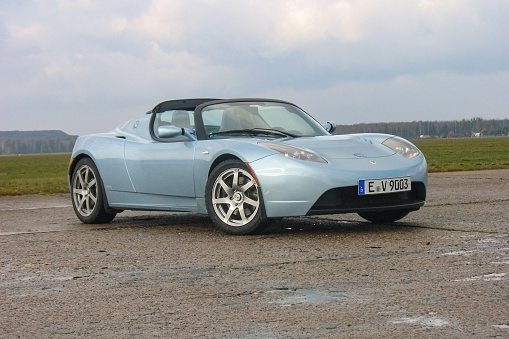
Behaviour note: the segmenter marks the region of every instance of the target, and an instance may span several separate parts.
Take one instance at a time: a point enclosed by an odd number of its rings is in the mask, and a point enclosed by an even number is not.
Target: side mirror
[[[157,130],[157,136],[160,138],[164,139],[168,139],[181,136],[184,136],[190,140],[197,140],[195,131],[193,129],[187,128],[183,128],[175,126],[159,126]]]
[[[332,121],[328,121],[328,122],[322,125],[326,131],[330,133],[331,134],[336,130],[337,126],[337,124],[336,123]]]
[[[161,138],[172,138],[174,137],[183,135],[183,129],[179,127],[173,126],[159,126],[157,130],[158,137]]]

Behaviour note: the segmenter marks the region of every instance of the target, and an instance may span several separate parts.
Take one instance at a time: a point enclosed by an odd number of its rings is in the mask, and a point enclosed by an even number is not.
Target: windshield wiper
[[[256,128],[252,128],[254,129],[250,129],[250,131],[263,132],[261,133],[267,134],[278,135],[290,137],[297,137],[299,136],[288,132],[275,129]]]
[[[249,132],[249,130],[237,129],[239,130],[234,130],[218,131],[212,132],[208,135],[210,136],[219,135],[236,134],[248,134]]]
[[[258,135],[262,134],[267,135],[275,135],[287,137],[296,137],[298,136],[287,132],[286,132],[274,129],[257,128],[254,128],[250,129],[241,129],[235,130],[219,131],[210,133],[209,136],[217,135],[234,134],[241,134]]]

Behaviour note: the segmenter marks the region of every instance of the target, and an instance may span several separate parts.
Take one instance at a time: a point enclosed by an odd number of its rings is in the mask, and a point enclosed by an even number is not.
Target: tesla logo
[[[372,160],[368,162],[371,162],[369,163],[375,165],[376,163],[376,161]]]
[[[354,156],[359,157],[368,157],[364,154],[360,153],[355,153]]]

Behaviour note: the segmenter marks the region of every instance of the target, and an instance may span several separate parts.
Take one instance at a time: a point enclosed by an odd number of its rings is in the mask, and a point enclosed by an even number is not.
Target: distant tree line
[[[6,132],[0,132],[0,154],[26,154],[49,153],[71,152],[77,137],[68,135],[60,131],[34,131],[30,132],[18,131],[10,131]]]
[[[491,119],[487,120],[477,117],[469,120],[464,119],[460,121],[425,121],[378,123],[366,123],[350,125],[338,125],[335,134],[364,133],[384,133],[396,135],[409,139],[424,138],[447,138],[470,137],[493,136],[509,136],[509,119]]]

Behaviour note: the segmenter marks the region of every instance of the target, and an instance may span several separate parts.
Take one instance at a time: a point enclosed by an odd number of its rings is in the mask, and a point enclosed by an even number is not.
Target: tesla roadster
[[[74,212],[83,223],[108,223],[122,210],[184,211],[207,214],[218,228],[229,234],[252,234],[264,230],[271,221],[282,217],[346,213],[358,213],[362,218],[375,223],[388,223],[396,221],[424,205],[427,191],[427,165],[423,154],[410,142],[397,136],[382,134],[331,135],[337,126],[331,121],[322,125],[296,105],[285,101],[268,99],[186,99],[162,102],[146,113],[127,121],[110,132],[79,137],[75,144],[69,165],[68,178]]]

